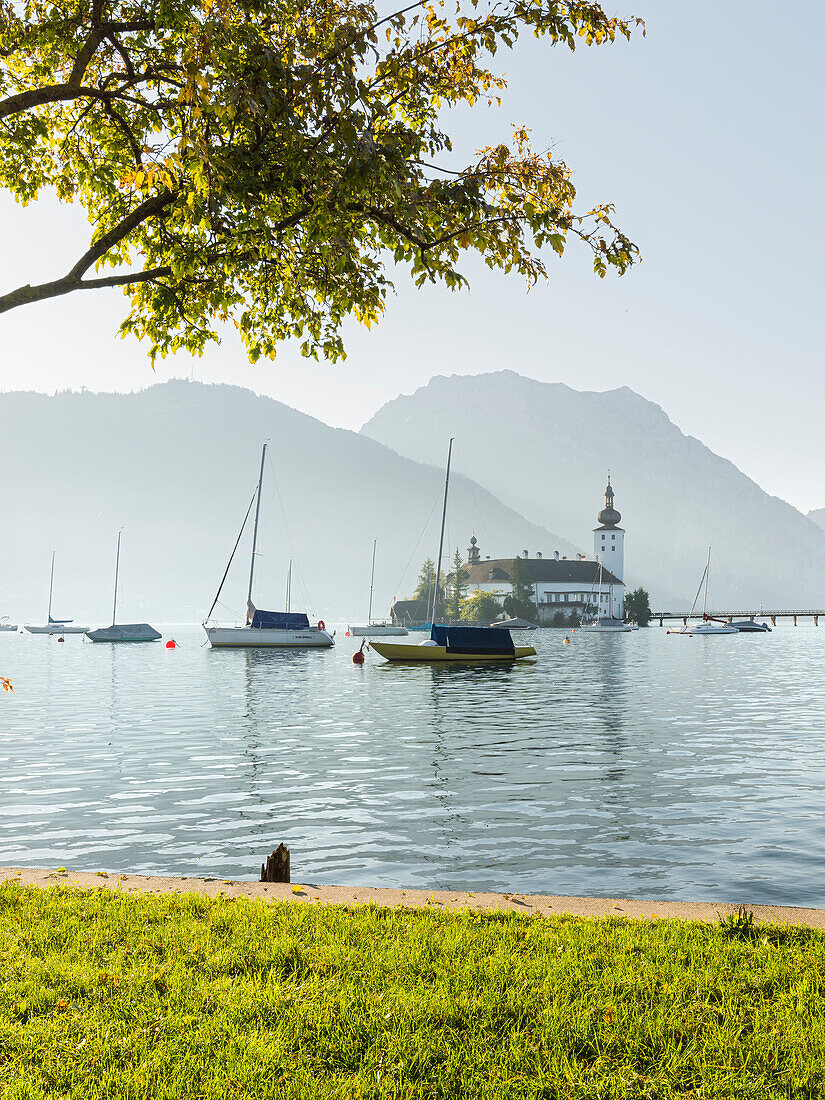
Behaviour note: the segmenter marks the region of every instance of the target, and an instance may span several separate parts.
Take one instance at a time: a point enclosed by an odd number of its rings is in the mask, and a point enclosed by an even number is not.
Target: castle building
[[[605,506],[597,515],[599,526],[594,529],[594,553],[592,559],[581,553],[573,557],[560,556],[557,550],[550,558],[536,552],[532,557],[526,549],[521,552],[524,574],[531,585],[540,623],[550,623],[559,611],[579,617],[587,607],[598,608],[600,615],[624,618],[624,531],[619,525],[622,515],[614,508],[614,493],[609,476],[605,494]],[[474,534],[468,549],[468,557],[464,569],[467,574],[467,592],[479,590],[495,594],[503,600],[513,590],[510,576],[514,558],[499,559],[483,558]],[[601,584],[599,579],[601,563]]]

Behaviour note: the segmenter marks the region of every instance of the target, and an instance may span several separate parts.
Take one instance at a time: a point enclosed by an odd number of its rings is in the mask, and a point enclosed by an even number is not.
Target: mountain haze
[[[18,621],[45,621],[51,550],[57,550],[53,614],[93,623],[110,621],[116,533],[124,528],[118,620],[160,622],[201,619],[208,611],[257,481],[262,440],[269,438],[272,463],[265,470],[255,601],[260,607],[283,609],[288,559],[295,557],[292,606],[332,622],[367,615],[372,539],[378,538],[374,616],[386,615],[393,597],[411,594],[422,559],[436,554],[443,470],[414,462],[357,433],[333,428],[270,399],[236,387],[171,381],[134,394],[60,393],[54,396],[20,392],[0,395],[0,459],[4,493],[0,582],[0,612]],[[491,544],[517,549],[547,547],[571,554],[576,548],[506,507],[486,490],[458,476],[452,484],[448,524],[449,558],[476,530]],[[221,600],[231,611],[244,614],[251,539],[250,520]],[[429,515],[429,526],[415,549]]]
[[[812,510],[807,513],[808,518],[825,531],[825,508],[821,508],[819,509]]]
[[[537,382],[507,370],[483,375],[438,377],[415,393],[386,403],[362,428],[362,433],[417,461],[436,462],[448,437],[453,435],[463,471],[536,523],[560,530],[592,552],[592,538],[609,468],[626,534],[625,580],[648,587],[655,603],[677,592],[688,605],[700,580],[709,545],[713,548],[710,602],[718,607],[822,606],[825,599],[825,531],[786,502],[768,495],[732,464],[694,438],[684,435],[659,407],[625,387],[602,393],[577,391],[565,385]]]

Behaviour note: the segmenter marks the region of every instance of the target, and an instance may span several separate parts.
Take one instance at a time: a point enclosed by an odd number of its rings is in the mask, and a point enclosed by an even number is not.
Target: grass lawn
[[[709,1098],[825,1097],[825,935],[807,930],[663,921],[600,920],[283,904],[181,895],[130,895],[56,887],[50,891],[0,884],[0,1098],[27,1098],[306,1097]]]

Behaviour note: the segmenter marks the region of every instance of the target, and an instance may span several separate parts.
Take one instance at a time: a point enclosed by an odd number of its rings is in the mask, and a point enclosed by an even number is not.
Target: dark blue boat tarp
[[[274,612],[255,609],[251,624],[252,629],[284,629],[295,630],[306,629],[310,626],[306,614]]]
[[[478,627],[453,627],[433,625],[431,635],[432,640],[437,644],[445,647],[448,653],[514,655],[514,644],[509,630],[500,628]]]

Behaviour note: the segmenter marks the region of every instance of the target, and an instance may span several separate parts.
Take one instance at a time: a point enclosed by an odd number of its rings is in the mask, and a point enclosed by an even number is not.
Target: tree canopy
[[[517,557],[511,561],[510,571],[511,591],[505,598],[503,602],[504,610],[514,618],[523,618],[533,621],[537,615],[533,586],[530,582],[523,558]]]
[[[640,587],[626,594],[624,605],[625,616],[630,622],[635,622],[641,627],[647,627],[652,617],[648,592]]]
[[[638,256],[636,246],[613,224],[610,204],[579,212],[569,168],[549,152],[532,150],[527,130],[517,127],[508,143],[495,143],[464,166],[453,164],[444,108],[496,100],[505,82],[491,67],[495,53],[527,31],[565,48],[629,37],[637,21],[611,17],[592,0],[419,0],[385,16],[362,0],[97,0],[0,0],[0,185],[25,204],[47,189],[84,207],[92,227],[88,247],[69,270],[40,285],[24,285],[0,295],[0,312],[75,291],[121,286],[130,298],[122,330],[149,339],[151,358],[183,348],[199,354],[228,321],[236,324],[251,359],[275,355],[278,342],[295,337],[305,355],[335,359],[344,354],[340,325],[350,315],[369,326],[383,314],[392,263],[409,269],[416,283],[440,281],[453,290],[466,283],[459,264],[464,254],[475,251],[492,268],[517,272],[530,283],[545,275],[544,245],[561,255],[571,235],[590,246],[596,273],[625,272]]]
[[[487,592],[476,589],[463,602],[463,616],[468,622],[491,623],[501,613],[502,607],[499,601],[501,593],[497,592]]]
[[[463,606],[469,573],[463,567],[463,557],[458,547],[454,554],[452,571],[446,579],[446,585],[448,593],[445,608],[446,614],[450,621],[455,623],[461,620],[463,612]]]

